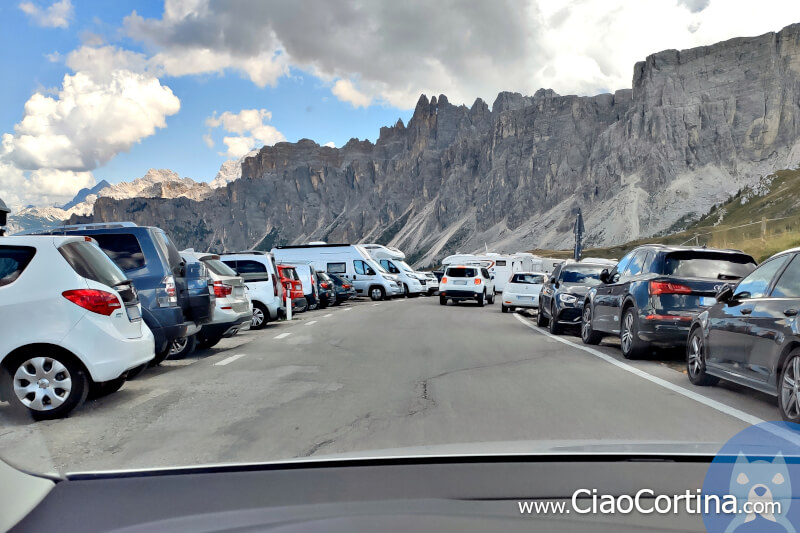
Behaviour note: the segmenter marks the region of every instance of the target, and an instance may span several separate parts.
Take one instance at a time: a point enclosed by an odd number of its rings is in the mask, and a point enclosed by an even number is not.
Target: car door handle
[[[791,309],[787,309],[783,312],[785,316],[796,316],[798,313],[798,309],[790,308]]]
[[[752,312],[752,308],[742,308],[739,312],[743,315],[750,315]]]

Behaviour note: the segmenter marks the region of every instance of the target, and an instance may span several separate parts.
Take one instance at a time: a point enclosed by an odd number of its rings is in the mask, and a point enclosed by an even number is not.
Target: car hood
[[[578,284],[569,284],[565,283],[560,287],[559,292],[564,293],[568,293],[582,296],[586,295],[593,286]]]

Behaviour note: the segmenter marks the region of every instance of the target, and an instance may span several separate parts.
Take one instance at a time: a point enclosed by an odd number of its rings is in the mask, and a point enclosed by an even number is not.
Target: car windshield
[[[600,274],[603,269],[608,267],[604,266],[586,265],[569,265],[562,270],[561,277],[561,281],[566,284],[578,284],[591,286],[600,284]]]
[[[477,268],[452,267],[454,268],[448,268],[444,276],[450,277],[457,278],[473,278],[477,276]]]
[[[755,269],[756,265],[753,259],[749,256],[728,254],[716,254],[686,252],[669,254],[665,259],[664,274],[683,277],[706,278],[725,280],[735,280],[745,276]]]
[[[628,467],[670,487],[644,499],[655,501],[703,488],[706,465],[736,434],[762,421],[788,421],[800,432],[800,0],[466,0],[433,2],[382,0],[8,0],[1,2],[0,165],[0,531],[102,531],[95,518],[121,514],[92,497],[68,498],[69,487],[91,487],[94,495],[136,486],[141,499],[126,499],[125,510],[148,521],[149,531],[255,529],[261,503],[279,505],[287,514],[263,527],[329,530],[471,529],[423,501],[441,487],[403,469],[457,478],[457,487],[435,500],[458,511],[509,513],[503,526],[482,524],[482,530],[564,529],[626,530],[625,514],[520,512],[515,499],[545,500],[574,485],[572,475],[623,500],[648,487],[629,476]],[[800,492],[800,436],[792,473],[708,479],[713,491],[740,491],[758,503]],[[6,526],[4,501],[28,493],[59,514],[59,527]],[[771,531],[800,526],[800,500],[787,513],[734,513],[719,531]],[[211,465],[237,479],[216,490],[186,491],[152,469],[185,467],[177,477]],[[386,496],[344,473],[364,463],[382,469],[371,481],[403,486]],[[41,493],[6,479],[4,463],[47,477]],[[321,492],[360,513],[359,520],[327,523]],[[503,472],[497,478],[475,481],[462,474],[478,455]],[[377,507],[409,495],[417,507],[383,513],[350,500],[363,491]],[[327,478],[310,488],[294,481],[301,462],[323,465]],[[708,526],[702,517],[677,512],[668,526],[680,531]],[[164,508],[199,511],[196,523],[162,522]],[[239,506],[231,524],[203,522],[224,504]],[[313,508],[313,522],[290,517],[298,494]],[[374,525],[377,516],[412,517],[411,527]],[[581,504],[604,503],[600,492],[575,499]],[[666,529],[645,517],[632,523],[654,531]],[[603,488],[586,470],[601,470],[610,485]],[[528,475],[527,462],[548,463]],[[105,530],[134,532],[133,523]]]

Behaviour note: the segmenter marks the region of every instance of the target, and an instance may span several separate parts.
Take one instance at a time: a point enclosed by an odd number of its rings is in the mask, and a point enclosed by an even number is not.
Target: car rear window
[[[181,265],[182,259],[177,248],[163,231],[159,230],[152,232],[156,235],[154,239],[157,245],[161,250],[167,260],[171,268],[175,268]]]
[[[217,259],[206,259],[202,261],[210,271],[215,274],[223,276],[235,276],[237,275],[236,271],[235,271],[223,262]]]
[[[531,284],[544,284],[544,275],[526,274],[514,274],[511,281],[512,283]]]
[[[664,262],[663,274],[684,277],[718,279],[722,280],[738,279],[746,276],[755,269],[756,264],[752,257],[746,255],[694,252],[674,252],[667,255]]]
[[[473,278],[477,276],[477,269],[475,268],[454,267],[448,269],[445,275],[450,277],[457,278]]]
[[[83,277],[111,287],[117,286],[127,279],[117,265],[101,250],[86,240],[69,242],[59,247],[59,251],[64,258],[77,274]]]
[[[28,265],[35,254],[35,248],[30,247],[8,246],[0,246],[0,287],[10,284],[18,278]]]
[[[236,272],[246,281],[269,281],[269,276],[267,266],[260,261],[250,260],[238,260],[236,264]]]
[[[143,251],[138,240],[135,235],[129,234],[98,234],[91,237],[98,242],[100,247],[116,264],[121,270],[126,271],[144,267],[146,263]]]
[[[607,267],[594,265],[570,265],[563,268],[561,274],[561,281],[565,283],[570,283],[588,285],[596,285],[600,284],[600,272]]]

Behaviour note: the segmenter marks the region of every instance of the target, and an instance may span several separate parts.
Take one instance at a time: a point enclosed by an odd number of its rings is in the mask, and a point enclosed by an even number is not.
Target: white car
[[[274,257],[271,253],[256,251],[246,251],[220,255],[220,260],[226,265],[235,271],[244,281],[252,303],[252,310],[251,329],[260,329],[266,326],[269,321],[285,316],[285,295]]]
[[[501,310],[505,313],[520,308],[538,309],[539,305],[539,294],[546,280],[547,274],[540,272],[518,272],[511,275],[502,293],[501,306]]]
[[[493,304],[495,298],[493,277],[486,268],[479,265],[460,265],[458,266],[448,266],[445,270],[439,288],[440,305],[446,305],[449,299],[455,303],[465,300],[475,300],[480,307],[486,303]]]
[[[87,237],[21,236],[0,238],[0,364],[0,399],[9,402],[15,410],[29,413],[34,419],[53,419],[65,416],[84,401],[88,393],[95,395],[116,391],[122,385],[129,370],[147,363],[155,356],[153,334],[141,319],[141,307],[135,288],[108,256]]]
[[[419,272],[426,276],[427,282],[427,296],[435,295],[434,294],[439,291],[439,286],[440,284],[438,279],[433,272]]]

